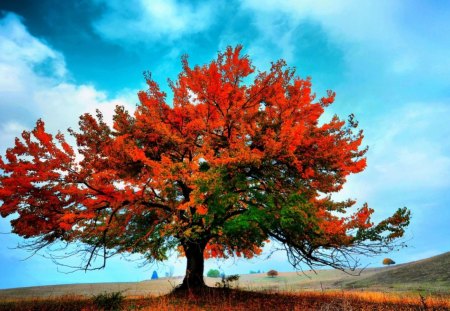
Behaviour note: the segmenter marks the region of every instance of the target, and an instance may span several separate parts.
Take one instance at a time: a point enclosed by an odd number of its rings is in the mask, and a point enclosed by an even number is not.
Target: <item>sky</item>
[[[398,263],[421,259],[450,251],[450,112],[450,4],[444,1],[377,1],[355,0],[342,1],[326,0],[273,1],[263,0],[221,1],[137,0],[124,1],[106,0],[61,1],[1,0],[0,5],[0,154],[13,145],[14,139],[24,130],[32,130],[37,119],[42,118],[51,133],[71,127],[76,128],[79,115],[99,109],[110,119],[115,105],[123,105],[132,111],[138,102],[137,92],[146,88],[143,73],[148,70],[170,97],[167,79],[175,80],[181,68],[181,57],[187,53],[191,64],[206,64],[228,46],[242,45],[258,70],[268,70],[271,62],[283,58],[302,78],[311,77],[314,90],[320,98],[329,88],[337,93],[336,101],[325,113],[325,118],[337,114],[343,118],[353,112],[365,134],[364,144],[369,145],[368,166],[364,172],[350,177],[344,188],[335,198],[352,198],[375,209],[374,221],[388,217],[398,208],[405,206],[412,211],[412,219],[404,239],[408,247],[386,255],[372,258],[361,257],[361,262],[372,267],[380,266],[382,258],[388,256]],[[140,281],[150,278],[155,269],[161,276],[172,269],[176,275],[183,275],[186,261],[174,255],[167,263],[141,267],[139,262],[119,257],[111,259],[102,271],[69,273],[49,260],[44,253],[33,256],[15,247],[24,240],[12,234],[8,218],[0,220],[0,282],[0,288],[90,282]],[[227,274],[247,273],[251,270],[293,271],[283,252],[270,253],[273,245],[268,247],[264,255],[251,260],[233,258],[225,261],[207,260],[204,269],[218,268]]]

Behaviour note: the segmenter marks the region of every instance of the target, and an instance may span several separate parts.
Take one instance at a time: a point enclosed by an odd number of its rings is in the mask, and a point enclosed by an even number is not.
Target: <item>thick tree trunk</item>
[[[204,255],[203,253],[207,242],[203,241],[192,241],[184,243],[183,244],[184,251],[187,259],[187,264],[185,277],[182,283],[177,289],[195,289],[202,288],[206,287],[203,277],[204,269]]]

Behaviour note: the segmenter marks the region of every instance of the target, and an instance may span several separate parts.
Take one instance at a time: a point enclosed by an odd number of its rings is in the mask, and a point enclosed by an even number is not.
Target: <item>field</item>
[[[307,271],[303,273],[280,273],[275,277],[269,277],[264,274],[255,274],[241,275],[239,281],[234,285],[232,290],[215,288],[200,294],[192,293],[186,296],[182,294],[171,294],[172,290],[181,282],[181,278],[162,278],[158,280],[129,283],[77,284],[34,287],[0,290],[0,310],[97,310],[98,306],[93,303],[92,296],[104,293],[122,292],[125,297],[122,306],[124,310],[257,310],[262,308],[276,310],[450,310],[450,252],[428,259],[401,265],[363,270],[360,276],[352,276],[336,270]],[[206,278],[207,285],[214,287],[220,279]]]
[[[393,310],[397,311],[408,310],[450,310],[450,300],[448,296],[424,296],[411,294],[398,294],[374,292],[336,291],[314,292],[310,291],[293,293],[265,292],[219,289],[213,289],[205,293],[179,294],[173,294],[157,296],[129,296],[120,303],[121,310],[156,310],[160,311],[177,310],[272,310],[383,310]],[[0,304],[0,310],[59,310],[99,310],[101,305],[95,304],[93,300],[82,296],[62,296],[50,298],[5,299]],[[105,306],[111,306],[108,302]]]

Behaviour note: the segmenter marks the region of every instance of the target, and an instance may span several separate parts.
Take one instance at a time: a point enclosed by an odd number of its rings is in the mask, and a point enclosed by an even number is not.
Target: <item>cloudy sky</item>
[[[180,56],[189,54],[191,64],[204,64],[215,58],[218,52],[230,45],[242,44],[258,70],[269,69],[270,62],[283,58],[303,77],[311,76],[314,90],[320,97],[328,88],[337,92],[336,103],[326,113],[326,117],[336,113],[343,117],[354,112],[365,132],[365,143],[369,146],[368,167],[363,173],[351,177],[343,191],[337,197],[357,199],[360,203],[367,202],[376,210],[375,221],[388,216],[399,207],[407,206],[412,212],[412,221],[405,238],[409,247],[388,255],[398,263],[420,259],[450,250],[450,58],[450,6],[443,1],[332,1],[298,0],[294,1],[246,0],[242,1],[112,0],[56,1],[2,0],[0,6],[0,155],[13,144],[13,139],[25,129],[31,129],[38,118],[42,118],[51,132],[76,126],[80,114],[100,109],[109,117],[116,104],[126,105],[131,111],[138,101],[135,93],[145,87],[142,72],[150,71],[154,79],[168,92],[167,78],[175,79],[181,67]],[[27,253],[14,248],[21,240],[12,234],[1,234],[0,239],[0,288],[61,283],[121,281],[138,281],[150,278],[153,269],[163,274],[172,267],[176,274],[183,274],[185,268],[183,259],[175,259],[163,265],[139,268],[137,263],[118,258],[111,260],[104,271],[67,273],[39,254],[25,261]],[[266,260],[266,256],[251,260],[206,261],[206,269],[219,267],[226,273],[246,273],[250,270],[266,270],[292,271],[283,253],[276,253]],[[0,233],[10,232],[9,219],[0,219]],[[361,258],[363,263],[380,266],[381,258]]]

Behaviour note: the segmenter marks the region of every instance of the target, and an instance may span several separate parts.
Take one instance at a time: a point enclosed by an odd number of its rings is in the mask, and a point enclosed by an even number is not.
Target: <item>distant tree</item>
[[[267,273],[268,276],[273,278],[274,277],[278,275],[278,272],[275,270],[269,270]]]
[[[386,258],[382,261],[383,265],[389,265],[387,266],[392,265],[396,263],[392,260],[393,259],[388,258]]]
[[[157,271],[153,271],[153,273],[151,279],[154,280],[158,279],[158,276]]]
[[[215,278],[219,278],[221,275],[219,270],[215,269],[211,269],[207,272],[207,276],[210,277]]]
[[[174,267],[172,266],[170,266],[168,270],[168,271],[165,272],[165,276],[168,277],[173,277],[174,271]]]

